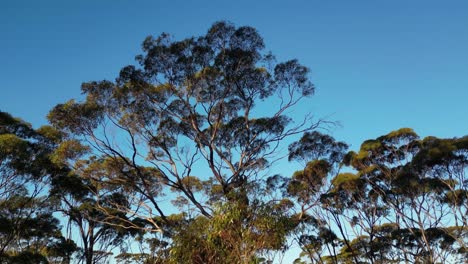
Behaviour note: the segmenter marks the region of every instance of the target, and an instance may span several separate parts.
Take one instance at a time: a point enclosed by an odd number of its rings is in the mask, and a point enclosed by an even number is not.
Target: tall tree
[[[115,82],[105,81],[84,83],[81,88],[87,99],[82,102],[70,101],[56,106],[49,114],[49,120],[57,128],[68,135],[63,144],[76,140],[92,148],[94,155],[112,165],[113,172],[96,176],[101,184],[112,186],[109,190],[126,193],[130,206],[115,206],[115,209],[151,224],[151,230],[164,234],[174,226],[169,214],[183,212],[185,220],[194,221],[198,218],[215,219],[218,212],[217,207],[228,201],[238,205],[242,212],[241,220],[258,218],[249,214],[249,205],[266,202],[255,195],[258,181],[265,177],[268,167],[276,160],[286,138],[316,129],[322,121],[312,119],[311,114],[298,119],[287,116],[301,100],[313,94],[314,88],[308,77],[309,70],[294,60],[276,63],[271,53],[265,53],[263,40],[253,27],[236,27],[228,22],[218,22],[213,25],[205,35],[174,42],[167,33],[156,38],[148,37],[143,43],[144,55],[136,56],[140,66],[124,66]],[[162,201],[166,194],[176,205],[184,206],[184,210],[168,210],[168,204]],[[232,241],[230,247],[242,245],[244,233]],[[269,107],[267,113],[262,115],[261,105]],[[258,235],[264,240],[268,236]],[[104,213],[104,206],[98,204]]]

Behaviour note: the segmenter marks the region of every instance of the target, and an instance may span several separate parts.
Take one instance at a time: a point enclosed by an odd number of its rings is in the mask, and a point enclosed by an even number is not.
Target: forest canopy
[[[465,175],[468,155],[468,136],[450,138],[420,137],[411,128],[402,128],[363,142],[358,150],[350,151],[346,142],[339,141],[326,133],[335,126],[332,120],[320,119],[303,107],[315,91],[308,68],[295,59],[278,62],[272,53],[265,51],[265,43],[255,28],[223,22],[215,22],[204,35],[175,40],[167,33],[145,39],[136,64],[123,67],[115,80],[90,81],[82,84],[83,101],[70,100],[54,107],[48,115],[49,125],[34,129],[29,123],[0,111],[0,263],[105,263],[112,258],[119,263],[281,263],[286,255],[295,254],[293,263],[459,263],[468,258],[468,181]]]

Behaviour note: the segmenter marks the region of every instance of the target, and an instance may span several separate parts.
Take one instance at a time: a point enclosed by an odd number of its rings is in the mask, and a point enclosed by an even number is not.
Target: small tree
[[[35,130],[27,123],[4,112],[0,112],[0,259],[2,263],[70,263],[72,253],[76,250],[76,244],[62,236],[58,219],[53,216],[56,205],[53,200],[48,198],[45,191],[48,181],[58,173],[50,161],[49,156],[52,152],[54,147],[52,131],[48,126]]]
[[[287,186],[289,194],[301,209],[300,215],[306,227],[298,230],[304,232],[299,240],[304,250],[304,255],[314,262],[329,263],[457,263],[466,258],[467,228],[466,224],[467,206],[467,181],[465,175],[468,158],[467,138],[439,139],[432,136],[421,140],[412,129],[403,128],[372,140],[365,141],[358,152],[350,152],[341,159],[334,160],[352,167],[346,172],[332,171],[334,153],[341,154],[339,146],[343,146],[327,136],[308,136],[291,146],[293,157],[307,155],[312,158],[303,171],[296,172]]]
[[[59,146],[51,156],[54,164],[63,170],[68,172],[53,178],[50,191],[51,196],[60,201],[59,211],[68,219],[68,229],[71,237],[71,230],[76,228],[82,252],[81,257],[86,264],[102,263],[112,254],[111,250],[121,246],[124,239],[135,233],[134,224],[123,214],[113,207],[128,206],[125,195],[107,188],[111,185],[103,185],[100,181],[101,175],[109,175],[112,170],[105,160],[101,160],[91,157],[85,160],[78,160],[78,158],[86,154],[89,150],[75,141],[68,141]],[[75,160],[73,168],[69,167],[71,158]]]

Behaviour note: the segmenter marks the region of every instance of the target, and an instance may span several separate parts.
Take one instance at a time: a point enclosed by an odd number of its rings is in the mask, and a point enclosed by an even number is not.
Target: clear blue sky
[[[395,0],[391,1],[330,1],[318,0],[262,1],[232,0],[200,1],[125,1],[121,0],[77,1],[0,1],[0,109],[22,118],[38,126],[46,123],[46,113],[56,104],[80,96],[80,84],[85,81],[107,79],[113,80],[122,66],[134,63],[134,56],[140,53],[140,44],[147,35],[168,32],[179,38],[202,34],[217,20],[228,20],[238,25],[249,25],[258,29],[265,39],[267,46],[280,60],[296,58],[312,69],[312,78],[317,87],[317,93],[309,107],[320,116],[329,116],[343,125],[332,132],[338,139],[347,141],[357,148],[362,141],[401,127],[412,127],[420,134],[447,137],[468,135],[468,1]]]

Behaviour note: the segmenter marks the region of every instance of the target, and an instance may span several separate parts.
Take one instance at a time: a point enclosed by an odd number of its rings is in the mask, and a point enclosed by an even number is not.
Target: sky
[[[79,1],[28,1],[21,0],[0,2],[0,59],[0,109],[22,118],[37,127],[46,123],[46,115],[53,106],[73,98],[81,99],[80,86],[82,82],[105,79],[114,80],[122,66],[135,63],[134,57],[141,53],[141,43],[146,36],[168,32],[177,39],[204,34],[214,21],[227,20],[238,26],[248,25],[255,27],[264,38],[267,50],[272,51],[280,61],[296,58],[311,69],[311,78],[317,88],[316,94],[307,106],[318,117],[326,117],[341,124],[330,131],[337,139],[346,141],[357,149],[363,140],[376,137],[401,127],[411,127],[422,136],[452,137],[465,135],[468,131],[468,78],[468,1],[399,1],[324,1],[320,0],[260,1],[203,1],[125,1],[121,0]]]

